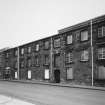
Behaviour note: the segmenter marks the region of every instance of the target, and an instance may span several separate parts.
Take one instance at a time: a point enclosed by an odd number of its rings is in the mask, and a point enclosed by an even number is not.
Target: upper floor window
[[[36,44],[36,49],[34,50],[39,51],[39,44]]]
[[[72,44],[73,38],[72,40],[72,35],[68,35],[67,38],[67,44]]]
[[[98,59],[105,59],[105,48],[99,48],[98,51]]]
[[[88,31],[86,30],[82,31],[81,32],[81,41],[85,41],[88,40]]]
[[[24,61],[21,61],[20,64],[20,68],[23,68],[24,66]]]
[[[49,56],[47,55],[45,55],[44,60],[44,64],[49,64]]]
[[[35,65],[39,65],[39,56],[35,56]]]
[[[86,50],[85,50],[81,52],[81,61],[88,61],[89,59],[89,52]]]
[[[45,49],[49,49],[49,41],[45,41],[44,43],[44,47]]]
[[[14,68],[18,68],[18,63],[17,60],[14,64]]]
[[[28,53],[31,53],[31,47],[29,45],[28,49]]]
[[[6,53],[6,58],[10,57],[9,56],[9,53]]]
[[[31,65],[31,59],[28,59],[28,67],[32,66]]]
[[[66,63],[72,63],[73,61],[73,56],[72,52],[70,52],[66,54]]]
[[[17,56],[18,55],[18,51],[16,50],[15,49],[14,55]]]
[[[105,35],[105,26],[101,26],[103,27],[98,28],[98,37],[104,37]]]
[[[55,47],[60,47],[60,38],[56,39],[54,41],[54,47],[57,48]]]
[[[21,48],[21,55],[25,54],[24,53],[24,48]]]

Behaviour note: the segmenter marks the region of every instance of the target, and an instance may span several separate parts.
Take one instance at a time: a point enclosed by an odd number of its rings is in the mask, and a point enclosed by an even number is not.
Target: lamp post
[[[94,84],[94,71],[93,58],[93,35],[92,31],[93,33],[92,21],[93,20],[90,21],[91,27],[91,58],[92,62],[91,60],[92,64],[91,63],[92,67],[92,87]]]

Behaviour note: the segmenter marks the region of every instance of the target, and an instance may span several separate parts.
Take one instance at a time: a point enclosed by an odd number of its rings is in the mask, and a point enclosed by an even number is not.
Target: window
[[[49,79],[49,69],[45,69],[45,79]]]
[[[44,64],[47,65],[49,64],[49,57],[50,56],[46,55],[45,55],[44,59],[45,57]]]
[[[28,53],[31,53],[31,47],[28,47]]]
[[[98,69],[98,79],[105,79],[105,67],[103,66],[99,66]]]
[[[39,51],[39,44],[36,44],[36,51]]]
[[[10,57],[9,56],[9,53],[6,53],[6,58]]]
[[[15,75],[15,79],[19,78],[18,77],[18,72],[16,70]]]
[[[98,37],[104,37],[105,35],[105,26],[101,26],[103,27],[98,28]]]
[[[28,59],[28,67],[32,66],[31,65],[31,59]]]
[[[67,38],[67,44],[72,44],[72,35],[68,35]]]
[[[17,60],[14,65],[15,68],[19,67],[18,66]]]
[[[45,49],[49,49],[49,41],[45,41],[44,43],[44,47]]]
[[[21,55],[25,54],[24,53],[24,48],[21,48]]]
[[[31,79],[31,70],[28,70],[28,79]]]
[[[20,68],[23,68],[24,66],[24,61],[21,61],[20,64]]]
[[[56,39],[54,41],[54,47],[57,48],[55,47],[60,47],[60,38]]]
[[[89,59],[89,52],[86,50],[85,50],[81,52],[81,61],[88,61]]]
[[[73,61],[73,56],[72,52],[70,52],[66,54],[66,63],[72,63]]]
[[[85,31],[81,31],[81,41],[85,41],[88,40],[88,31],[86,29]]]
[[[39,65],[39,56],[35,56],[35,65]]]
[[[73,79],[73,70],[70,66],[68,69],[67,67],[67,80],[72,79]]]
[[[16,53],[13,55],[17,56],[18,55],[18,51],[16,49],[14,53]]]
[[[60,67],[61,65],[60,54],[54,54],[54,67]]]
[[[105,48],[99,48],[98,51],[98,59],[105,59]]]

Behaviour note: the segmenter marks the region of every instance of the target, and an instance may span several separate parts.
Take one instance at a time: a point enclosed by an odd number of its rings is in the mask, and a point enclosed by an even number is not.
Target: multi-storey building
[[[29,43],[13,48],[7,50],[3,52],[4,56],[4,62],[5,60],[4,67],[4,78],[17,79],[26,79],[37,80],[53,82],[58,82],[56,83],[64,82],[74,84],[81,84],[92,85],[105,84],[105,32],[105,15],[104,15],[81,23],[76,25],[59,30],[57,35],[53,35],[53,36],[42,39]]]

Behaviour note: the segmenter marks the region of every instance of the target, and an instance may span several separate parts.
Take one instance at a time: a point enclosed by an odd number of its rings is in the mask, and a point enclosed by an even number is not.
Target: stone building
[[[60,83],[61,82],[73,84],[98,85],[104,85],[105,83],[105,31],[105,15],[99,17],[97,17],[81,23],[59,30],[57,35],[56,35],[25,44],[14,48],[9,49],[3,52],[4,56],[4,60],[5,62],[4,64],[5,78],[16,79],[22,79],[26,80],[26,79],[43,81]]]

